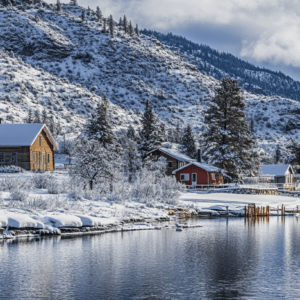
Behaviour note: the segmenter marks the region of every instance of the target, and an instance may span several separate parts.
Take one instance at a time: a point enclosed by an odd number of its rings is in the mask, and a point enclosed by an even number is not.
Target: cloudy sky
[[[146,28],[165,33],[171,32],[185,37],[195,42],[206,44],[220,51],[229,52],[255,64],[275,70],[279,70],[300,81],[300,1],[296,0],[83,0],[78,0],[79,5],[94,8],[98,5],[105,16],[112,14],[115,20],[126,14],[127,18],[138,24],[140,29]],[[62,0],[61,2],[69,3],[69,0]],[[46,0],[53,3],[57,0]]]

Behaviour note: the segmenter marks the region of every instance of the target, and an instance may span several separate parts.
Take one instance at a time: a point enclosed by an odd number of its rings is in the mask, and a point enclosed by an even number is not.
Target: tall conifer
[[[238,85],[237,81],[230,78],[226,78],[222,80],[221,85],[216,91],[215,97],[213,98],[206,111],[205,120],[208,130],[204,135],[206,143],[206,157],[210,163],[217,167],[225,169],[230,173],[237,174],[251,170],[251,151],[253,146],[253,142],[250,136],[249,126],[246,120],[246,116],[245,112],[246,106],[242,94],[242,90]]]
[[[182,144],[183,152],[190,157],[194,159],[197,157],[197,152],[195,140],[194,135],[192,129],[190,125],[187,125],[187,126],[184,131],[182,140]]]

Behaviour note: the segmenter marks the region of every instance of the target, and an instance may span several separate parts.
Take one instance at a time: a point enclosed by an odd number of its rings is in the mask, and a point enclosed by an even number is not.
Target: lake
[[[300,299],[300,220],[293,217],[273,217],[253,223],[245,222],[243,218],[193,219],[188,223],[204,225],[200,228],[189,228],[177,233],[174,228],[150,231],[120,232],[101,235],[67,238],[39,238],[4,241],[0,241],[0,298],[11,299],[27,298],[60,299],[264,299],[274,299],[278,298],[291,299]]]

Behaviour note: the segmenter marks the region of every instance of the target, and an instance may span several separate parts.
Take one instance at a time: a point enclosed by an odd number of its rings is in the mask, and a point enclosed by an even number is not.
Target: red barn
[[[220,169],[211,165],[205,163],[199,162],[192,162],[178,169],[173,171],[172,174],[175,175],[177,180],[189,186],[195,186],[195,187],[203,185],[218,185],[223,184],[224,180],[223,179],[223,174],[224,172]]]

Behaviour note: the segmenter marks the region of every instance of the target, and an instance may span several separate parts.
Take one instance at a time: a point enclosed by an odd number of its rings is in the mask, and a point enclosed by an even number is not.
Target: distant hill
[[[223,79],[225,77],[232,77],[238,80],[241,87],[251,93],[272,96],[276,96],[275,95],[300,101],[300,82],[294,80],[281,72],[277,72],[255,66],[228,53],[219,52],[206,45],[198,44],[188,40],[184,37],[175,35],[171,33],[165,34],[145,29],[141,31],[144,34],[150,36],[154,36],[172,51],[178,53],[190,62],[197,66],[200,71],[205,72],[209,75],[219,80]]]

